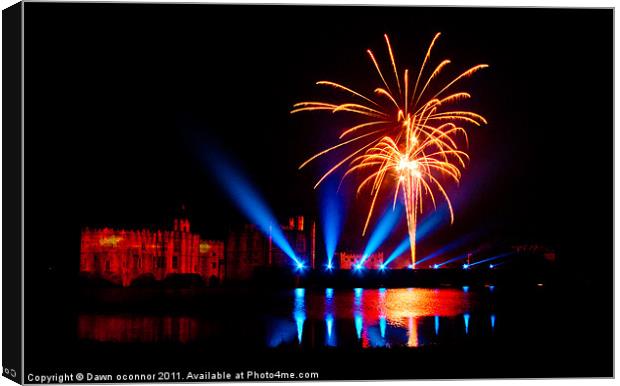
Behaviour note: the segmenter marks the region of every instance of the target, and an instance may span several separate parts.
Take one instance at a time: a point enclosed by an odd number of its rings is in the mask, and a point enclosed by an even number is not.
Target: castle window
[[[216,269],[217,267],[217,263],[213,262],[212,265],[212,269]]]
[[[161,269],[165,268],[164,267],[164,256],[158,256],[156,262],[156,268]]]
[[[172,263],[172,268],[174,269],[178,269],[178,258],[175,254],[175,256],[173,256]]]
[[[105,269],[106,267],[106,272],[110,272],[110,261],[108,260],[106,260]]]

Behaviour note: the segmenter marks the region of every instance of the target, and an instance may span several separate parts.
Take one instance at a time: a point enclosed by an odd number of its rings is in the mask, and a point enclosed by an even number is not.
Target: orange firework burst
[[[333,172],[345,164],[348,168],[343,178],[356,171],[369,173],[358,186],[357,193],[369,185],[372,199],[362,234],[366,233],[381,187],[387,182],[394,187],[394,205],[402,190],[406,210],[411,249],[412,264],[415,265],[415,238],[417,215],[422,212],[423,196],[428,195],[435,207],[435,192],[439,191],[448,203],[452,222],[454,217],[451,202],[438,176],[443,175],[458,182],[468,156],[464,151],[459,150],[458,137],[462,136],[467,144],[465,125],[480,125],[487,122],[482,116],[473,112],[453,109],[454,103],[472,97],[469,93],[463,91],[453,92],[453,86],[459,81],[488,66],[484,64],[474,66],[448,82],[437,85],[440,74],[451,61],[442,60],[426,79],[422,81],[432,49],[440,34],[438,33],[431,42],[414,82],[409,78],[409,70],[405,69],[400,77],[388,36],[384,35],[393,75],[393,82],[388,82],[371,49],[367,51],[381,81],[381,85],[374,90],[374,95],[370,97],[338,83],[321,80],[318,85],[331,87],[355,98],[354,102],[332,103],[315,101],[296,103],[291,113],[306,111],[325,110],[333,112],[346,112],[363,119],[354,125],[342,129],[339,143],[316,154],[301,164],[300,169],[317,158],[333,150],[347,146],[353,148],[348,154],[329,169],[316,183],[315,188]]]

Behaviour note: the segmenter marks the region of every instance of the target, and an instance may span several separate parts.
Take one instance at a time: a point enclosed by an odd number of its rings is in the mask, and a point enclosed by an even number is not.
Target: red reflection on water
[[[93,315],[83,314],[78,316],[78,338],[103,342],[132,343],[152,343],[166,341],[185,343],[196,340],[198,330],[198,324],[196,319],[183,316],[138,316],[116,315]]]

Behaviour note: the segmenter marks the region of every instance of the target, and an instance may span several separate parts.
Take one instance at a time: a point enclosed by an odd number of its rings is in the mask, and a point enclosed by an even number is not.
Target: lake
[[[215,313],[161,315],[157,314],[110,313],[102,314],[83,312],[78,315],[77,334],[79,340],[124,343],[201,343],[213,345],[237,345],[274,348],[287,347],[344,347],[348,348],[407,347],[457,343],[464,340],[488,339],[494,336],[502,320],[493,309],[495,287],[489,286],[473,290],[466,286],[455,288],[425,288],[331,289],[312,290],[299,288],[281,292],[273,303],[258,312],[250,309],[246,315],[239,308],[229,317],[214,309]],[[238,307],[243,308],[244,304],[240,302]]]

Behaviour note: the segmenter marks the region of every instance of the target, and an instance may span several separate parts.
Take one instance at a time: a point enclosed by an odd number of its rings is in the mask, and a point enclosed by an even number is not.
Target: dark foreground
[[[356,337],[357,317],[354,308],[349,318],[347,305],[336,305],[335,317],[339,339],[334,347],[325,344],[326,310],[314,312],[312,303],[305,303],[299,330],[272,347],[267,342],[281,330],[269,318],[275,314],[295,326],[296,310],[294,290],[276,290],[252,288],[225,288],[196,290],[130,289],[81,290],[80,296],[69,297],[62,304],[41,302],[36,309],[30,309],[26,333],[26,373],[51,373],[59,371],[136,374],[161,371],[180,372],[183,378],[188,371],[201,373],[261,371],[318,372],[318,379],[482,378],[611,377],[613,373],[612,309],[610,292],[594,285],[573,286],[564,282],[521,286],[496,286],[490,296],[488,287],[474,284],[467,288],[467,296],[474,296],[470,309],[449,311],[441,318],[441,339],[425,339],[433,336],[431,317],[416,317],[416,338],[422,343],[410,345],[412,336],[406,337],[408,327],[387,327],[387,335],[395,337],[392,344],[379,347],[373,343],[377,316],[366,308]],[[85,315],[89,318],[102,318],[105,331],[109,319],[145,317],[149,320],[173,320],[176,330],[163,337],[156,332],[146,336],[140,326],[131,325],[112,337],[88,334],[89,324],[84,324]],[[188,318],[215,321],[211,332],[185,335],[178,322]],[[325,298],[324,289],[305,289],[304,299]],[[335,298],[357,300],[353,290],[336,290]],[[498,320],[490,331],[488,315]],[[463,313],[467,314],[466,331],[463,331]],[[464,292],[462,287],[456,287],[448,291]],[[378,290],[358,290],[377,295]],[[405,306],[389,312],[408,311]],[[399,345],[399,333],[406,334]]]

